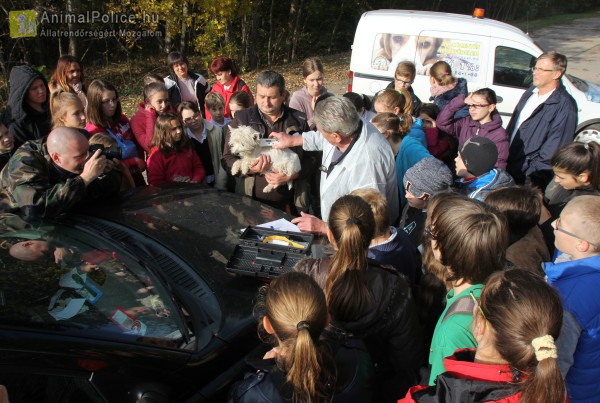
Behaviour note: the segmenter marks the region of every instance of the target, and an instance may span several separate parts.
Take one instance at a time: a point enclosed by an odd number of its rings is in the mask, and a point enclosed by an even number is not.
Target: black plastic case
[[[305,257],[310,256],[314,235],[296,232],[278,231],[260,227],[247,227],[240,236],[240,240],[226,266],[228,272],[263,278],[274,278],[282,274],[293,270],[296,263]],[[285,237],[291,241],[305,245],[303,249],[291,245],[287,246],[262,242],[266,238],[273,235]]]

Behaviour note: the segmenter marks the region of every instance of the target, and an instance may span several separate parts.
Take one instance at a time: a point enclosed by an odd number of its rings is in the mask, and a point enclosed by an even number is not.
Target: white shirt
[[[320,193],[322,219],[327,222],[332,204],[340,197],[348,194],[357,189],[370,188],[376,189],[385,196],[388,202],[390,213],[390,219],[395,222],[399,214],[399,199],[395,161],[391,147],[385,138],[372,124],[364,122],[360,136],[346,156],[334,167],[328,175],[324,172],[321,173]],[[322,165],[327,168],[331,164],[334,146],[325,139],[320,132],[311,131],[303,133],[303,149],[307,151],[323,151]]]
[[[556,90],[554,89],[549,92],[545,94],[540,96],[538,93],[538,88],[534,88],[532,93],[526,102],[521,111],[513,131],[511,134],[510,140],[511,144],[521,124],[527,120],[530,117],[537,107],[544,103],[552,94]]]

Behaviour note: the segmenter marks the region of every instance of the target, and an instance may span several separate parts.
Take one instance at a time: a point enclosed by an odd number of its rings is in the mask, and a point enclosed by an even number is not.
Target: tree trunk
[[[329,45],[326,52],[330,53],[334,43],[336,33],[340,23],[343,13],[345,2],[345,0],[341,0],[339,4],[339,13],[337,17],[336,21],[333,27],[332,31]]]
[[[269,12],[269,32],[268,36],[267,53],[267,65],[271,65],[272,59],[272,54],[273,32],[273,16],[274,0],[271,0]]]
[[[297,22],[298,4],[298,0],[291,0],[290,4],[288,20],[288,34],[286,37],[286,44],[285,61],[292,60],[294,52],[294,39],[296,36]]]
[[[258,29],[259,20],[261,16],[260,12],[262,0],[257,0],[254,4],[252,11],[250,34],[248,42],[249,58],[250,64],[254,69],[258,68],[258,62],[256,44]]]
[[[187,28],[187,20],[189,12],[189,6],[188,1],[183,1],[182,8],[181,26],[180,43],[179,47],[180,51],[186,53],[186,49],[187,41],[186,42],[187,34],[186,36]]]
[[[172,49],[171,50],[173,40],[170,29],[170,23],[168,18],[165,22],[165,30],[164,47],[164,51],[165,53],[169,53]]]
[[[80,42],[79,37],[71,36],[70,35],[68,43],[68,50],[69,54],[75,57],[79,57]],[[78,13],[81,9],[80,4],[80,0],[67,0],[67,9],[69,13],[73,14]],[[68,23],[68,28],[70,32],[73,32],[76,26],[72,23]],[[61,56],[62,54],[62,47],[61,49]]]
[[[304,3],[304,0],[299,0],[298,7],[295,18],[292,42],[292,47],[290,57],[290,61],[294,62],[295,60],[297,46],[298,42],[298,38],[300,35],[300,26],[302,11]]]

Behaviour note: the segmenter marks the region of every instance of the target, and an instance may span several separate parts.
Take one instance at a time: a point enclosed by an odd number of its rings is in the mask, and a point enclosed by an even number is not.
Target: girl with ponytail
[[[427,143],[422,120],[418,117],[413,123],[413,118],[409,115],[405,115],[399,116],[391,112],[382,112],[373,117],[371,121],[374,126],[379,130],[388,141],[395,156],[397,181],[401,198],[400,202],[402,206],[406,204],[405,190],[403,183],[403,179],[405,172],[425,157],[432,157],[427,148]]]
[[[517,402],[525,403],[546,402],[560,403],[566,401],[566,390],[557,361],[557,349],[554,343],[560,332],[563,312],[559,295],[539,276],[523,269],[511,269],[492,273],[484,288],[480,300],[475,304],[472,331],[478,343],[477,349],[458,349],[453,356],[444,359],[447,372],[437,376],[436,386],[414,386],[401,402],[442,401],[449,402],[479,401],[508,403]]]
[[[256,365],[258,372],[235,384],[229,394],[228,402],[256,402],[260,401],[279,402],[331,402],[336,382],[335,365],[327,343],[318,340],[328,321],[327,307],[323,291],[315,281],[305,274],[293,272],[282,275],[260,289],[254,311],[259,320],[259,335],[274,346]]]
[[[305,259],[297,265],[296,270],[308,273],[325,291],[330,320],[326,333],[327,338],[338,342],[354,338],[362,340],[371,356],[375,373],[374,401],[393,401],[407,390],[410,382],[414,382],[423,357],[421,346],[422,340],[420,327],[414,304],[411,298],[408,280],[394,269],[382,266],[368,259],[368,249],[375,230],[375,220],[370,205],[358,196],[346,195],[334,202],[329,215],[327,235],[334,248],[333,256],[320,259]]]

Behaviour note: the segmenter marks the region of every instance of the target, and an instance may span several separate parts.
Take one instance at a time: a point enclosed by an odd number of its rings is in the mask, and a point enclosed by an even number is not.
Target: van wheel
[[[592,124],[579,132],[575,137],[575,141],[585,142],[594,141],[600,145],[600,124]]]

